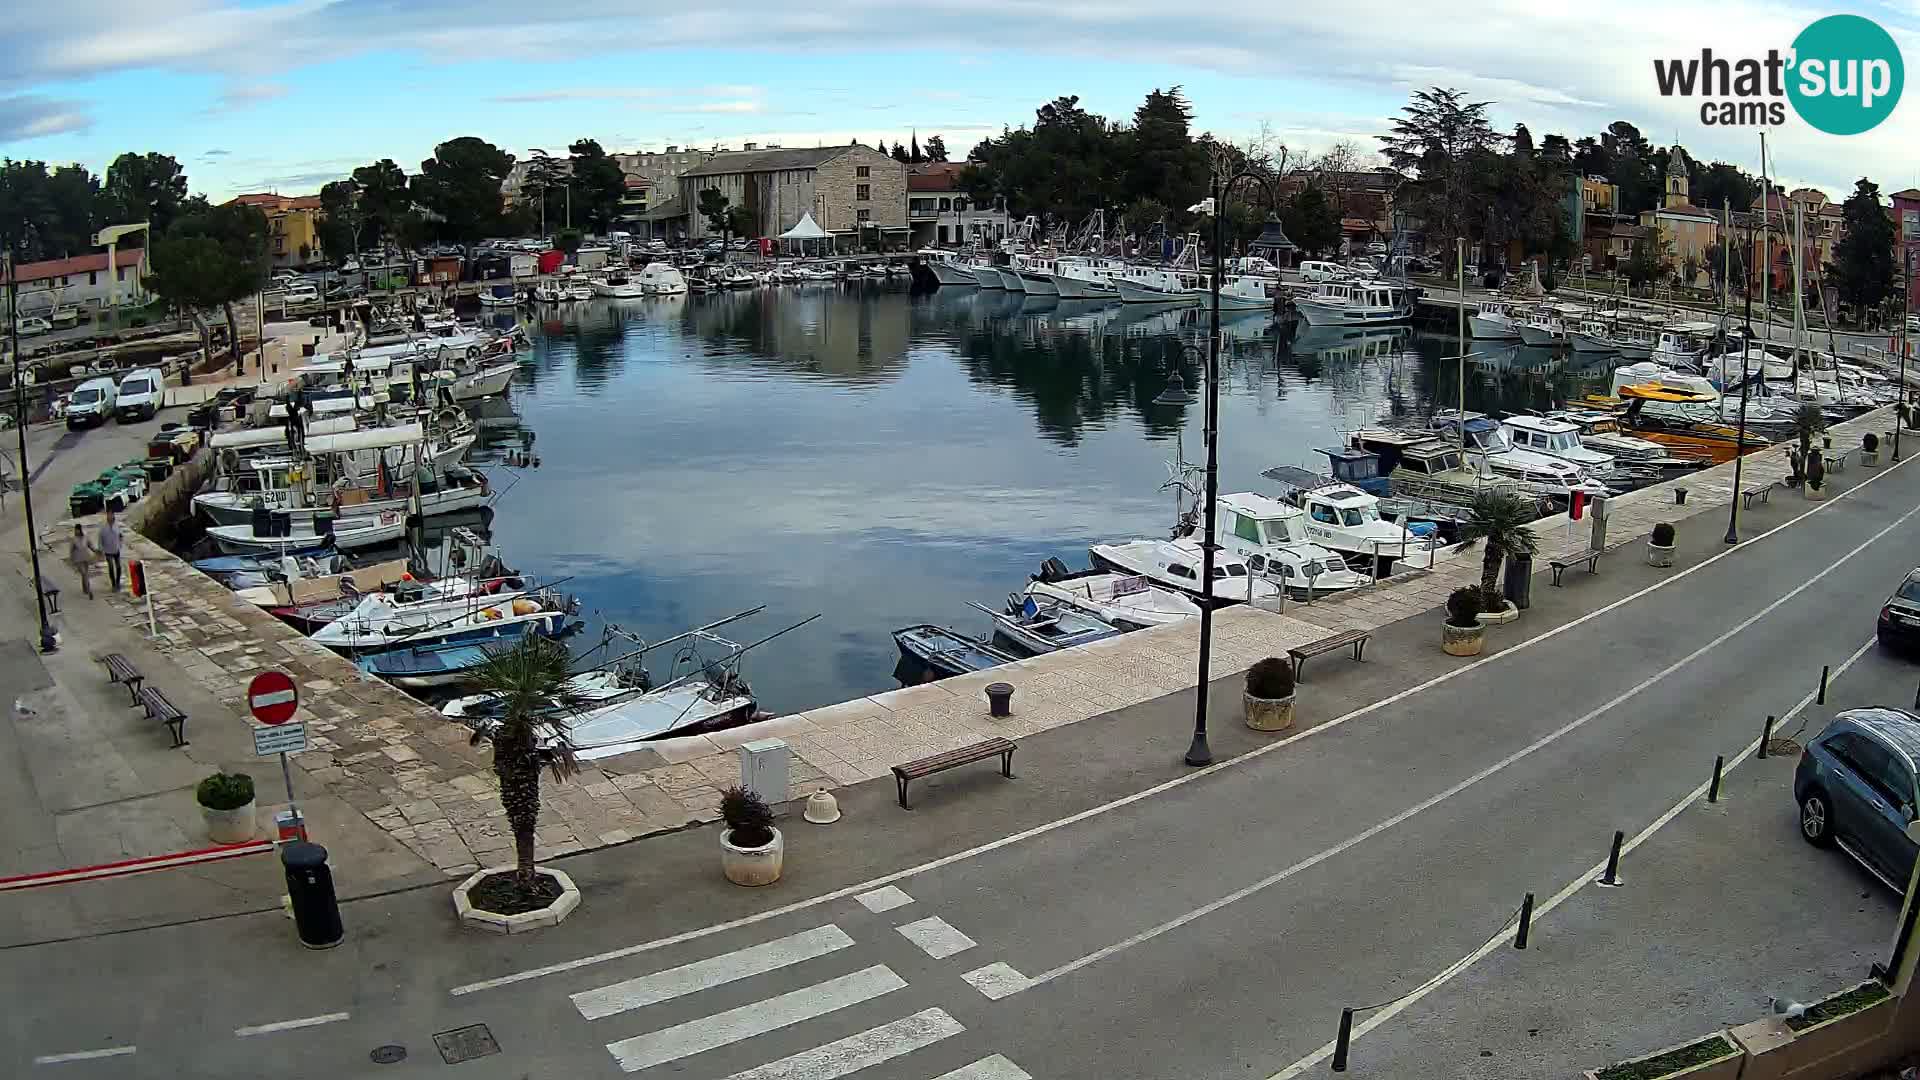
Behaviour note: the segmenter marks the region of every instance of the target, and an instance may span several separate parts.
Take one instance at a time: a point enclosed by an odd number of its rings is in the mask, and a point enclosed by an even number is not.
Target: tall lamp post
[[[31,489],[31,473],[28,465],[26,388],[22,379],[17,321],[17,284],[11,250],[0,257],[4,261],[7,295],[8,339],[13,358],[12,385],[15,402],[15,425],[18,436],[19,467],[27,530],[27,539],[37,605],[40,649],[44,654],[57,651],[56,639],[49,623],[46,596],[41,571]]]
[[[1891,461],[1896,464],[1901,463],[1901,431],[1906,425],[1902,415],[1909,407],[1908,403],[1910,396],[1905,380],[1909,336],[1910,332],[1908,318],[1911,313],[1911,295],[1912,251],[1910,247],[1903,247],[1902,283],[1903,315],[1899,340],[1900,357],[1899,362],[1898,400]]]
[[[1746,285],[1740,409],[1739,407],[1734,463],[1735,467],[1733,494],[1729,504],[1729,523],[1725,538],[1727,544],[1738,544],[1737,519],[1741,497],[1749,384],[1747,359],[1753,343],[1751,320],[1752,306],[1752,282],[1748,278]],[[1748,263],[1749,269],[1756,264],[1752,261],[1757,255],[1757,247],[1750,218],[1748,233],[1750,253]],[[1763,351],[1762,361],[1763,373],[1767,357]]]

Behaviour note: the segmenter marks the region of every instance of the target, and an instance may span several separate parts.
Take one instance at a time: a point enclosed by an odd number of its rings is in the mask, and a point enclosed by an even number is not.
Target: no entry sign
[[[249,707],[254,718],[267,725],[280,725],[293,717],[298,705],[297,690],[291,677],[279,671],[266,671],[254,677],[248,687]]]

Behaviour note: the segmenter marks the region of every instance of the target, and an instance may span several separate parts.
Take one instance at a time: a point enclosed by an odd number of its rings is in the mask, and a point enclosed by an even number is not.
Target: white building
[[[18,282],[17,314],[41,315],[57,306],[75,306],[90,310],[103,310],[115,304],[122,307],[143,305],[152,299],[141,282],[146,273],[145,248],[122,248],[115,251],[116,274],[108,274],[106,252],[18,265],[13,269]]]

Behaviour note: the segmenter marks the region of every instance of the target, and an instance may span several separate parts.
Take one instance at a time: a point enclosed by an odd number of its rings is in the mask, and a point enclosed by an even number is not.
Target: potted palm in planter
[[[1474,586],[1464,586],[1454,590],[1449,596],[1446,607],[1447,615],[1443,625],[1443,649],[1447,654],[1457,656],[1472,656],[1481,653],[1486,628],[1478,621],[1483,607],[1483,591]]]
[[[1879,463],[1879,436],[1872,432],[1867,432],[1862,437],[1862,448],[1861,463],[1863,467],[1872,468],[1877,467]]]
[[[1794,469],[1794,477],[1804,480],[1811,471],[1812,464],[1817,458],[1813,446],[1813,439],[1826,430],[1827,422],[1824,413],[1818,404],[1803,404],[1795,411],[1793,421],[1798,447],[1798,460]]]
[[[1245,722],[1249,728],[1262,731],[1280,731],[1292,726],[1295,689],[1293,668],[1290,660],[1268,657],[1257,662],[1249,668],[1245,679],[1244,708]]]
[[[733,787],[724,791],[720,811],[726,826],[721,838],[723,872],[729,881],[742,886],[764,886],[777,881],[783,870],[784,837],[774,824],[772,811],[758,793],[742,787]]]
[[[1518,617],[1518,610],[1500,595],[1497,583],[1503,561],[1512,556],[1532,556],[1537,550],[1537,537],[1527,527],[1538,515],[1534,503],[1511,491],[1484,489],[1474,499],[1471,516],[1461,529],[1461,542],[1484,540],[1481,588],[1483,596],[1481,622],[1485,624],[1508,622]]]
[[[219,844],[241,843],[253,839],[256,827],[255,785],[248,774],[219,772],[202,780],[196,788],[196,800],[200,806],[210,839]]]
[[[1662,522],[1657,524],[1652,531],[1647,544],[1647,561],[1650,566],[1661,568],[1672,567],[1674,560],[1675,529],[1671,523]]]
[[[564,644],[531,632],[509,647],[496,650],[474,671],[473,684],[499,701],[496,720],[476,725],[471,742],[490,745],[503,808],[515,841],[515,865],[481,869],[454,891],[455,908],[461,920],[471,926],[510,933],[558,923],[580,903],[580,893],[568,875],[558,870],[536,866],[536,829],[539,816],[541,773],[544,768],[559,782],[577,774],[578,762],[568,736],[568,720],[579,712],[583,700],[570,689],[571,657]]]

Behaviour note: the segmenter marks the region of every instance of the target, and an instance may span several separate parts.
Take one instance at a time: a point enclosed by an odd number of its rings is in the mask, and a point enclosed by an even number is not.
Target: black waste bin
[[[342,923],[324,846],[297,840],[284,846],[281,852],[288,892],[297,929],[302,944],[311,949],[331,948],[339,944],[343,937]]]
[[[1530,592],[1532,572],[1532,557],[1525,555],[1511,555],[1506,558],[1502,591],[1505,598],[1521,611],[1530,607]]]

